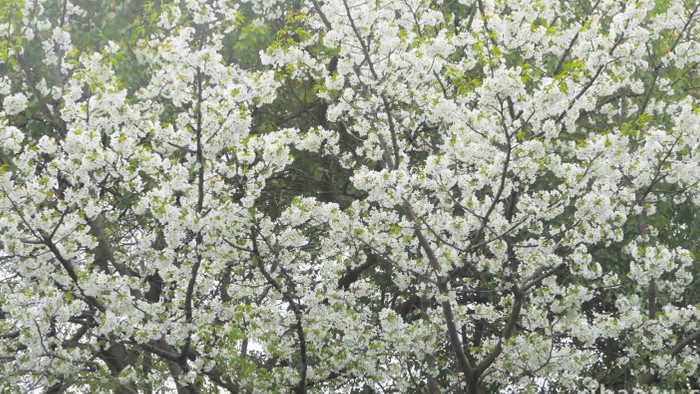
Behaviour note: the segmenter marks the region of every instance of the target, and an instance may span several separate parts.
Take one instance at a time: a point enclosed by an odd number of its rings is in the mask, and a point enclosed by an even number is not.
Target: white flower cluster
[[[17,114],[23,111],[27,108],[28,103],[28,99],[24,94],[20,93],[10,95],[6,96],[2,101],[3,111],[7,116],[12,116]]]

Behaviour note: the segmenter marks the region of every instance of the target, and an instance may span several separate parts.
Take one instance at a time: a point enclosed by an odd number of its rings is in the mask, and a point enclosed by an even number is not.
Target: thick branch
[[[306,340],[303,328],[302,321],[303,313],[300,307],[291,294],[283,288],[281,284],[274,278],[271,275],[264,266],[262,257],[258,249],[256,233],[254,230],[251,234],[251,239],[255,255],[254,256],[259,270],[267,282],[279,292],[283,298],[290,306],[295,316],[296,320],[295,328],[299,342],[300,363],[299,367],[300,373],[300,380],[297,389],[298,393],[303,394],[307,392],[307,376],[308,364],[307,357]]]
[[[23,55],[19,54],[17,56],[17,60],[25,75],[27,82],[38,102],[43,115],[44,115],[46,121],[57,130],[58,130],[61,135],[65,135],[66,127],[64,123],[60,118],[56,117],[49,107],[45,97],[39,90],[37,81],[36,81],[29,65]]]
[[[348,269],[346,273],[338,280],[338,286],[346,290],[348,289],[350,285],[358,280],[363,272],[377,264],[379,260],[378,260],[377,256],[368,249],[366,249],[365,252],[367,256],[366,261],[362,264],[352,269]]]
[[[399,156],[398,143],[396,134],[396,130],[389,101],[385,94],[383,91],[380,95],[385,112],[386,113],[392,141],[393,161],[387,160],[390,169],[394,170],[398,167],[400,158]],[[354,22],[351,12],[346,0],[343,1],[349,21],[355,35],[361,46],[365,60],[369,67],[371,74],[376,81],[380,80],[377,72],[375,71],[374,64],[371,58],[368,47]],[[359,69],[355,71],[358,73]]]
[[[130,270],[122,263],[115,259],[114,250],[105,233],[103,223],[102,215],[98,215],[95,219],[91,220],[88,219],[88,224],[90,228],[90,233],[98,240],[98,246],[93,251],[95,258],[95,262],[99,267],[105,271],[108,271],[107,262],[108,261],[112,263],[118,273],[122,276],[126,276],[131,274]]]
[[[700,339],[700,328],[681,340],[672,348],[665,352],[672,357],[676,357],[683,349],[699,339]],[[656,375],[649,373],[642,377],[639,381],[639,385],[647,385],[653,383],[656,379]]]

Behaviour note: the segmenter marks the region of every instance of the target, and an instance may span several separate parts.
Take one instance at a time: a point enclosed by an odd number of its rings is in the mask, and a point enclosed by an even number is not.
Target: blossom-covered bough
[[[12,0],[0,6],[0,376],[2,392],[153,392],[162,388],[179,392],[553,392],[589,389],[699,389],[700,292],[698,286],[700,147],[700,4],[696,1],[530,1],[316,0],[113,2],[78,0]]]

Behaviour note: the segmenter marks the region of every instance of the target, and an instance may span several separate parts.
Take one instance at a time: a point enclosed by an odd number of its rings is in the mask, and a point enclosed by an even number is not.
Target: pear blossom
[[[24,94],[20,93],[17,93],[4,97],[2,102],[3,110],[7,116],[15,115],[25,110],[27,106],[28,102],[27,98]]]
[[[637,392],[699,389],[700,294],[696,291],[700,192],[697,76],[700,6],[686,1],[591,2],[307,0],[184,1],[105,3],[29,0],[3,8],[0,97],[0,392],[98,392],[270,392],[574,392],[602,388]]]

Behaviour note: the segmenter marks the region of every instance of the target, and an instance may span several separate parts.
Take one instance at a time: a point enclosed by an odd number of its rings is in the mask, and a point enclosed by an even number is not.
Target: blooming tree
[[[166,1],[12,0],[0,5],[0,385],[2,392],[151,392],[165,386],[180,392],[421,392],[570,391],[599,388],[654,389],[699,387],[700,302],[698,253],[700,190],[700,73],[700,2],[688,0],[593,1],[511,0],[330,0]]]

